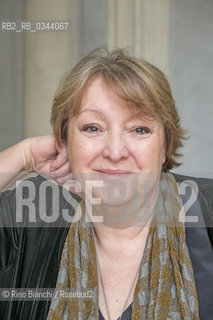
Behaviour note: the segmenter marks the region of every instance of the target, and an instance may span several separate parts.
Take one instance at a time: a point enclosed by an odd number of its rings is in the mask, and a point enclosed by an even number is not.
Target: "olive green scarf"
[[[182,319],[188,320],[192,319],[195,320],[199,319],[198,310],[198,302],[192,266],[185,238],[185,233],[183,223],[179,221],[179,216],[182,204],[179,194],[176,182],[172,174],[168,173],[161,173],[159,196],[154,211],[145,247],[140,269],[139,277],[135,288],[131,319],[135,320],[148,319],[164,320],[169,319],[177,320]],[[71,225],[64,247],[62,255],[60,268],[56,285],[57,295],[53,298],[47,320],[66,320],[70,319],[75,320],[99,320],[98,293],[97,266],[96,261],[96,253],[92,230],[92,224],[85,221],[85,216],[83,213],[80,220]],[[59,295],[60,289],[65,290],[70,287],[72,296],[68,299]],[[82,293],[82,297],[73,295]]]

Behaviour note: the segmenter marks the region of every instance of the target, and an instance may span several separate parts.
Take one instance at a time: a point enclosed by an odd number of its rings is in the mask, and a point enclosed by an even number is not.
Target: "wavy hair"
[[[169,83],[164,74],[159,69],[143,59],[135,58],[122,49],[117,49],[110,52],[105,48],[99,48],[92,51],[80,60],[73,69],[64,76],[54,97],[52,106],[51,123],[55,138],[59,146],[66,144],[67,138],[67,133],[68,119],[77,113],[80,107],[82,97],[88,84],[96,77],[102,77],[110,88],[120,97],[131,105],[132,109],[140,109],[145,115],[154,119],[158,119],[163,125],[165,134],[166,147],[166,159],[161,171],[167,171],[181,164],[176,160],[182,155],[177,151],[183,145],[182,143],[186,138],[186,131],[182,128]]]

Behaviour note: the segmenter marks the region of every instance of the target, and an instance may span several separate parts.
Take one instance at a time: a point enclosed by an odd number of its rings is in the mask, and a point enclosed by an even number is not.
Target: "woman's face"
[[[131,200],[133,196],[139,195],[146,190],[145,181],[150,185],[150,181],[152,181],[151,186],[159,177],[162,166],[165,160],[165,147],[164,130],[162,124],[158,121],[145,118],[142,112],[135,113],[127,106],[127,102],[124,101],[113,92],[100,76],[89,84],[84,94],[78,114],[74,118],[69,119],[68,128],[68,150],[72,171],[77,178],[83,183],[87,180],[99,180],[103,182],[103,187],[94,187],[94,193],[96,197],[100,197],[102,201],[110,203],[114,198],[114,203]]]

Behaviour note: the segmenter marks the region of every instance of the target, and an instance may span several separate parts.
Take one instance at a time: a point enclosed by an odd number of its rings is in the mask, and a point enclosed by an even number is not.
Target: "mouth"
[[[123,170],[115,169],[100,169],[102,170],[97,170],[95,171],[105,175],[118,176],[123,176],[131,174],[133,172]]]

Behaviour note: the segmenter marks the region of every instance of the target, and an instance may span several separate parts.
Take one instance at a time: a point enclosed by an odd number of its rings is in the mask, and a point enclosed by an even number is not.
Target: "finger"
[[[75,179],[73,173],[68,173],[68,174],[63,176],[57,177],[55,179],[56,182],[61,185],[65,184],[67,181],[74,181]]]
[[[80,197],[83,197],[83,193],[81,184],[76,180],[74,178],[73,173],[71,173],[63,177],[57,178],[56,177],[55,181],[64,188],[71,192],[76,194]]]
[[[63,148],[57,156],[55,160],[54,159],[50,167],[51,171],[55,171],[61,167],[68,161],[68,157],[67,150],[66,148]]]
[[[65,162],[62,166],[55,170],[53,171],[51,168],[51,176],[55,178],[63,177],[69,174],[70,172],[71,174],[71,167],[69,161]]]

